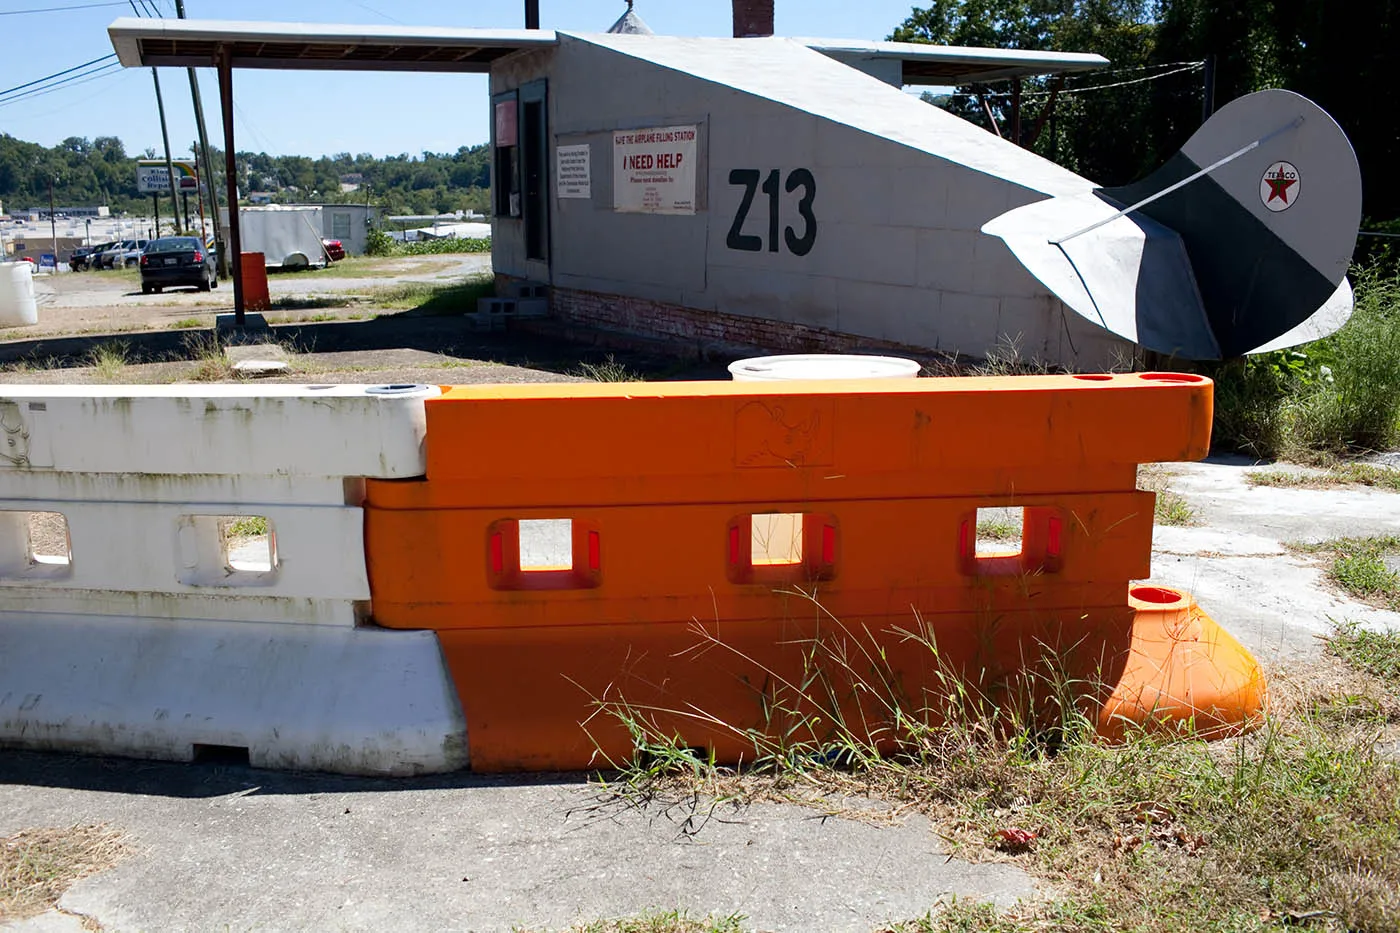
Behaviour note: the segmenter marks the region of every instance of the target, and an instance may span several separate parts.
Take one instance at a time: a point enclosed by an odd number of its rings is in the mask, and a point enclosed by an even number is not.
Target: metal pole
[[[219,223],[219,208],[217,196],[216,179],[208,137],[200,90],[194,68],[190,66],[187,70],[195,113],[202,158],[203,172],[210,200],[210,211],[215,230],[215,249],[218,268],[217,273],[221,278],[228,279],[230,266],[224,238],[223,228]],[[177,17],[183,19],[185,15],[183,0],[175,0]]]
[[[1021,113],[1022,109],[1022,82],[1020,77],[1015,77],[1013,81],[1012,94],[1012,113],[1011,140],[1018,146],[1022,145]]]
[[[49,193],[50,209],[51,231],[51,248],[54,259],[54,271],[57,272],[58,262],[58,252],[56,232],[55,204],[54,199],[54,187],[55,176],[51,175],[49,179]]]
[[[158,204],[159,194],[154,192],[152,194],[155,225],[155,236],[152,238],[159,238],[160,221]]]
[[[525,28],[536,30],[540,29],[540,11],[539,0],[525,0]]]
[[[159,79],[156,68],[152,66],[151,70],[153,78],[164,145],[165,160],[168,174],[169,187],[172,200],[172,211],[173,223],[178,227],[179,219],[179,205],[176,180],[171,157],[168,133]],[[159,226],[157,222],[156,235],[159,238]]]
[[[234,295],[235,325],[242,328],[245,323],[245,312],[241,266],[241,242],[238,212],[237,175],[234,134],[232,73],[230,49],[222,44],[216,51],[221,110],[225,147],[225,164],[227,199],[229,207],[230,263]]]

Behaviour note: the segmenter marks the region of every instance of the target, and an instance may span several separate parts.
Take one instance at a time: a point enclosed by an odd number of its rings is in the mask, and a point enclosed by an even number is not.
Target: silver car
[[[95,257],[93,264],[96,268],[108,269],[130,267],[138,264],[142,252],[149,241],[145,239],[130,239],[118,242],[111,248]]]

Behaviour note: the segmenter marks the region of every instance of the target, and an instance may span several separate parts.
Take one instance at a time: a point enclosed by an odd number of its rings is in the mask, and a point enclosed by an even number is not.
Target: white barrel
[[[30,325],[38,322],[37,307],[30,263],[22,261],[0,264],[0,327]]]
[[[865,355],[825,354],[767,356],[736,361],[727,367],[734,381],[773,381],[851,379],[908,378],[919,376],[921,365],[915,361],[901,358]]]

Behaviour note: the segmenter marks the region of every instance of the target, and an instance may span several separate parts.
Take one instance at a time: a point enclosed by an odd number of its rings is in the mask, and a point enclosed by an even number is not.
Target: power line
[[[1205,67],[1205,62],[1192,62],[1162,73],[1125,81],[1059,90],[1058,96],[1079,94],[1151,82],[1179,74],[1199,70]],[[989,99],[1000,98],[1009,99],[1015,95],[1008,93],[1000,93],[974,94],[958,93],[947,96],[956,97],[984,97]],[[1027,99],[1056,96],[1054,91],[1044,91],[1042,92],[1028,92],[1021,95],[1022,99]],[[1123,69],[1127,71],[1134,69]]]
[[[111,76],[123,70],[120,63],[112,63],[81,75],[75,75],[71,78],[48,87],[37,89],[5,99],[0,100],[0,107],[6,106],[39,97],[56,91],[70,89],[97,79]]]
[[[69,76],[44,86],[36,87],[1,98],[0,105],[12,103],[44,95],[48,93],[84,83],[94,77],[99,77],[122,67],[119,62],[110,62]]]
[[[36,84],[40,84],[109,59],[116,58],[116,54],[112,53],[39,79],[34,80],[0,92],[0,98]]]
[[[0,11],[0,16],[5,16],[82,10],[125,5],[121,0],[109,0],[109,2],[100,2],[63,6],[6,11]]]

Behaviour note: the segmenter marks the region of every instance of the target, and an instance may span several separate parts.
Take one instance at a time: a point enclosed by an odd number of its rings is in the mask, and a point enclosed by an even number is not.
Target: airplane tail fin
[[[1003,239],[1022,263],[1071,308],[1092,321],[1153,351],[1194,359],[1219,359],[1292,345],[1335,332],[1351,313],[1351,293],[1345,277],[1362,216],[1360,172],[1350,142],[1330,116],[1306,98],[1288,91],[1270,90],[1241,97],[1215,113],[1161,169],[1135,184],[1033,203],[999,216],[982,229]]]

